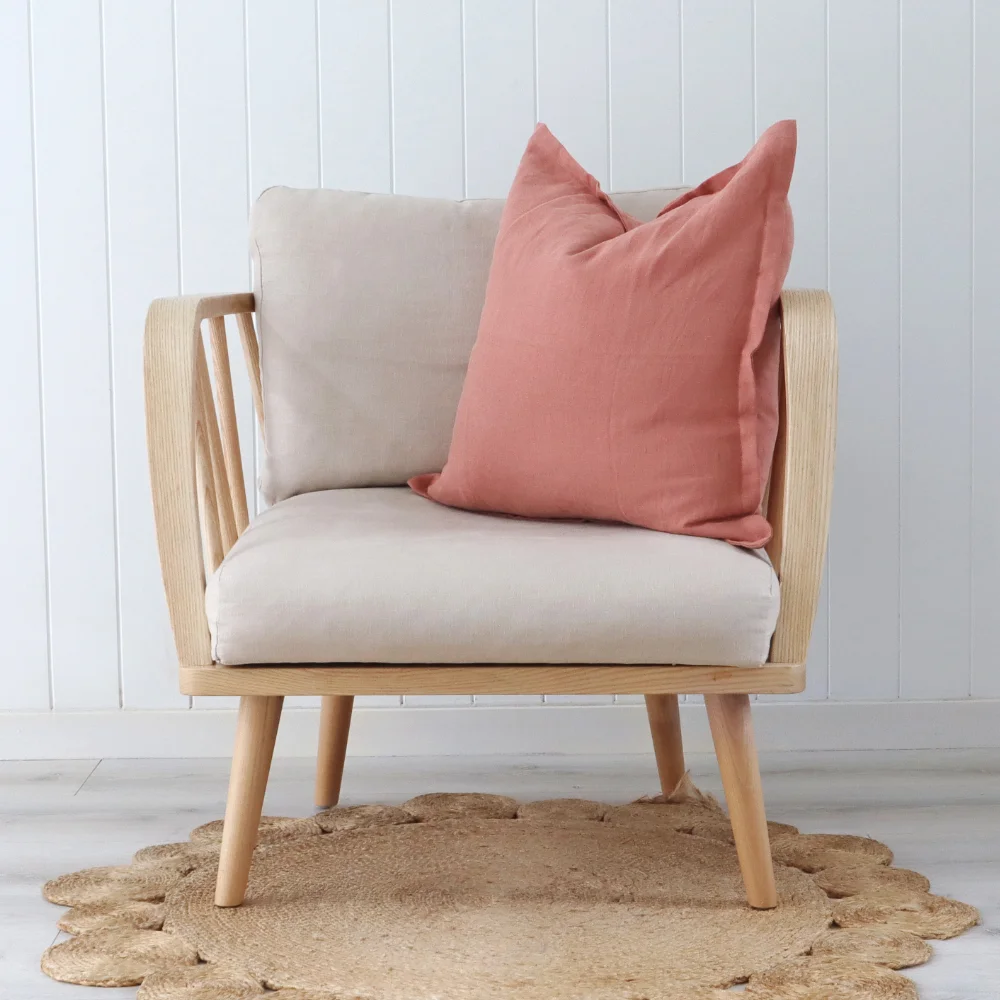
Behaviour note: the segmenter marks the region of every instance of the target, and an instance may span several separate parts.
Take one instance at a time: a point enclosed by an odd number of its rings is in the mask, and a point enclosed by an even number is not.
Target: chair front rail
[[[803,690],[806,672],[803,664],[765,664],[759,667],[590,664],[438,664],[344,663],[336,664],[270,664],[235,666],[180,666],[181,692],[193,695],[331,695],[544,694],[689,694],[796,693]]]

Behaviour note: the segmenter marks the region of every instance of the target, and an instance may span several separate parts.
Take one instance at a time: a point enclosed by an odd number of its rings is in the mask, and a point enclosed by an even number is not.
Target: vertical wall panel
[[[31,7],[38,232],[39,288],[51,628],[51,660],[55,708],[60,709],[110,708],[119,706],[119,656],[115,551],[114,482],[106,252],[101,17],[97,2],[63,5],[35,2]]]
[[[840,391],[837,458],[830,559],[831,693],[834,698],[893,699],[898,693],[899,647],[899,265],[898,24],[895,4],[872,5],[864,0],[839,0],[829,8],[829,200],[830,284],[837,312],[840,350]]]
[[[391,112],[388,2],[359,4],[352,0],[319,0],[321,118],[323,186],[337,189],[382,192],[391,191]]]
[[[267,0],[247,0],[248,73],[251,201],[269,186],[319,187],[319,144],[316,0],[287,0],[279,5]]]
[[[597,178],[606,191],[609,187],[608,63],[607,7],[604,0],[536,0],[537,119],[545,123],[581,165]]]
[[[609,26],[609,116],[611,132],[611,189],[621,191],[681,185],[681,95],[680,0],[611,0]]]
[[[465,133],[466,151],[466,190],[468,198],[505,197],[535,122],[534,53],[534,21],[532,0],[518,0],[500,5],[487,0],[464,0]]]
[[[463,85],[462,52],[462,0],[391,0],[391,34],[394,182],[396,193],[457,199],[464,196]]]
[[[683,181],[693,186],[744,157],[754,142],[752,0],[688,0],[682,4],[683,93]]]
[[[152,298],[177,294],[179,281],[176,190],[172,2],[159,0],[139,5],[127,0],[104,0],[104,52],[105,56],[110,296],[114,390],[123,705],[128,708],[182,707],[189,701],[178,693],[177,661],[164,599],[155,536],[146,452],[143,389],[142,334],[146,310]]]
[[[248,171],[245,34],[242,0],[175,0],[175,21],[181,284],[183,292],[225,292],[247,290],[250,280],[247,230],[248,210]],[[249,387],[242,375],[241,348],[230,330],[230,349],[244,469],[252,469],[254,425]],[[234,698],[194,698],[196,707],[218,708],[236,703]],[[248,492],[253,493],[253,476],[247,476]]]
[[[983,0],[940,3],[803,0],[344,0],[81,0],[70,5],[14,0],[0,9],[0,286],[11,331],[0,376],[0,461],[18,487],[6,493],[0,527],[4,635],[17,666],[0,709],[37,711],[65,709],[182,707],[156,555],[145,459],[140,336],[147,302],[157,295],[248,288],[247,215],[252,198],[271,183],[391,191],[408,193],[452,197],[503,196],[535,120],[543,120],[604,186],[616,190],[698,181],[742,157],[760,132],[779,117],[799,122],[799,151],[792,192],[797,238],[789,285],[831,287],[838,315],[841,347],[840,427],[828,582],[814,632],[805,697],[849,699],[1000,697],[1000,527],[1000,474],[996,429],[1000,424],[1000,307],[993,289],[1000,262],[1000,73],[992,56],[1000,39],[1000,8]],[[233,347],[244,461],[253,468],[253,411],[236,342]]]
[[[755,83],[757,129],[760,134],[776,121],[789,118],[797,120],[798,146],[790,195],[795,221],[795,245],[787,283],[793,287],[825,288],[827,280],[827,94],[826,69],[826,0],[757,0],[755,19]]]
[[[248,180],[243,8],[241,0],[176,0],[177,117],[181,238],[181,280],[184,291],[236,291],[248,288],[248,259],[247,240]]]
[[[6,42],[0,65],[0,133],[4,138],[0,167],[0,299],[5,305],[4,357],[0,370],[0,466],[8,480],[0,506],[0,629],[4,637],[4,657],[16,668],[5,671],[0,710],[44,710],[49,708],[48,636],[44,502],[36,290],[29,21],[26,3],[0,5],[0,38]]]
[[[972,695],[1000,698],[1000,495],[1000,391],[1000,296],[996,293],[1000,266],[1000,61],[995,57],[1000,40],[1000,6],[992,0],[977,0],[975,8],[974,150],[974,303],[973,410],[974,414],[972,524]]]
[[[906,4],[903,8],[901,39],[901,208],[902,212],[901,273],[902,360],[901,365],[901,695],[916,698],[968,696],[970,686],[971,306],[971,1],[943,4]]]
[[[754,30],[756,117],[758,133],[780,119],[791,118],[797,120],[798,146],[790,196],[795,222],[795,246],[786,285],[791,287],[824,288],[827,283],[827,92],[826,69],[826,0],[756,0]],[[800,699],[821,699],[827,697],[829,684],[829,652],[828,575],[826,571],[807,664],[807,686]]]

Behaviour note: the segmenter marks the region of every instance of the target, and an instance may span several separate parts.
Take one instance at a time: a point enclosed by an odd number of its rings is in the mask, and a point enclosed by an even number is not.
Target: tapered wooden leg
[[[244,900],[253,852],[256,845],[263,802],[283,701],[283,696],[241,696],[225,817],[215,898],[215,905],[222,907],[240,906]]]
[[[647,694],[645,698],[661,790],[664,795],[670,795],[676,788],[685,772],[682,737],[679,715],[677,694]]]
[[[326,808],[335,805],[339,800],[354,697],[345,695],[332,695],[322,697],[318,758],[315,793],[315,805]]]
[[[743,876],[749,905],[758,909],[768,909],[777,906],[777,899],[757,754],[753,734],[749,698],[747,694],[706,695],[705,701],[723,784],[737,852]]]

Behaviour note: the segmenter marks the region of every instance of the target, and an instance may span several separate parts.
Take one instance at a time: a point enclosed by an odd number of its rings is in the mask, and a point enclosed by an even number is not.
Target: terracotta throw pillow
[[[663,531],[720,538],[749,548],[765,545],[772,531],[760,510],[777,432],[779,331],[773,310],[787,270],[792,246],[792,220],[787,198],[796,148],[796,123],[783,120],[767,130],[746,158],[667,205],[654,220],[643,224],[620,210],[544,125],[537,126],[522,159],[503,212],[478,333],[459,405],[449,455],[443,471],[411,478],[412,489],[445,505],[537,518],[577,518],[619,521]]]

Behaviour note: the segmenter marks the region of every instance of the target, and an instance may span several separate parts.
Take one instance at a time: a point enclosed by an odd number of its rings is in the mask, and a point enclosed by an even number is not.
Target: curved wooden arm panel
[[[781,609],[771,648],[770,661],[782,663],[805,663],[819,594],[828,535],[835,446],[837,390],[837,342],[834,310],[829,293],[816,290],[787,290],[781,296],[783,319],[783,382],[779,436],[773,466],[767,513],[774,532],[767,550],[781,582]]]
[[[206,569],[214,569],[234,535],[234,498],[229,484],[243,478],[226,465],[239,455],[229,378],[217,378],[218,403],[213,400],[201,331],[202,320],[216,320],[230,314],[249,316],[255,308],[252,293],[217,296],[187,296],[153,301],[147,315],[144,346],[144,370],[147,440],[154,511],[163,582],[177,651],[181,665],[208,665],[212,663],[209,634],[203,601]],[[240,325],[242,336],[246,336],[244,320]]]

